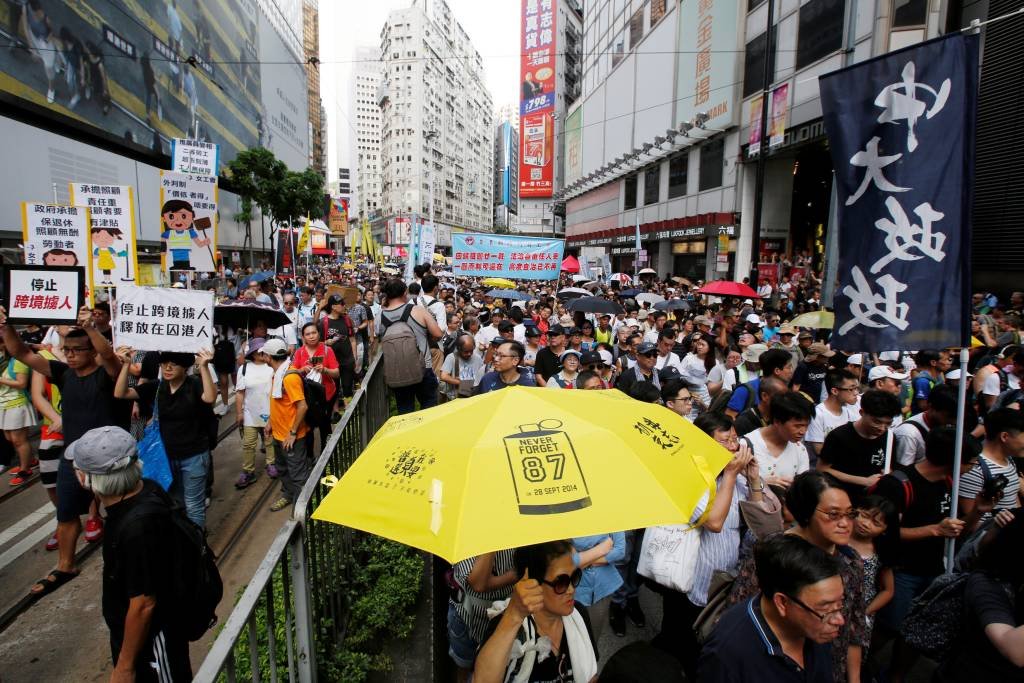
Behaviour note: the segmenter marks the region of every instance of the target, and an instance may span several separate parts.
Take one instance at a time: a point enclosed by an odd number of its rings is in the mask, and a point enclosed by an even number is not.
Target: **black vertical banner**
[[[832,346],[849,351],[908,350],[962,346],[969,340],[970,226],[972,205],[975,125],[979,70],[979,36],[956,33],[879,57],[821,77],[820,84],[824,121],[835,171],[839,209],[839,262]]]

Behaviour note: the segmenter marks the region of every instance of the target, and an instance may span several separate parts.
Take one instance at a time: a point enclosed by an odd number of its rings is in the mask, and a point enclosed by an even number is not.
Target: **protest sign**
[[[69,183],[71,204],[79,203],[89,208],[90,223],[92,283],[97,287],[111,287],[135,283],[138,271],[134,212],[132,187],[119,185],[95,185],[83,183]]]
[[[218,177],[219,159],[219,148],[216,144],[197,140],[176,138],[172,142],[172,170],[176,172],[211,177]]]
[[[137,350],[154,351],[197,352],[203,350],[212,350],[214,297],[213,292],[154,287],[129,286],[118,287],[118,296],[113,325],[115,346],[129,346]]]
[[[40,325],[77,324],[77,311],[85,305],[86,271],[82,266],[8,265],[3,267],[3,289],[2,304],[7,312],[7,322],[13,324],[35,324]]]
[[[89,228],[89,212],[88,207],[29,202],[22,202],[23,237],[25,264],[30,265],[63,266],[86,266],[90,263],[91,242]],[[91,304],[91,272],[87,271],[86,296]]]
[[[295,277],[295,258],[296,260],[295,243],[296,237],[293,231],[287,228],[279,228],[276,233],[275,244],[275,272],[277,276],[290,279]]]
[[[452,271],[456,276],[476,276],[524,279],[558,279],[563,256],[564,240],[472,233],[452,233],[453,250]]]
[[[161,171],[161,211],[162,229],[161,233],[162,265],[165,271],[184,270],[211,272],[216,270],[214,254],[217,240],[217,212],[218,190],[216,177]]]
[[[360,300],[360,293],[358,288],[338,285],[328,285],[324,294],[328,297],[335,295],[342,297],[346,311]]]

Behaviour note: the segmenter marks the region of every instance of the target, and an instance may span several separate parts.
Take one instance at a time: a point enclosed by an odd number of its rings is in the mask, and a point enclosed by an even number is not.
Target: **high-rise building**
[[[494,208],[494,229],[510,229],[515,222],[519,201],[518,191],[519,183],[518,175],[519,155],[518,115],[515,123],[502,119],[496,126],[494,140],[494,165],[493,186]]]
[[[307,82],[307,94],[309,117],[308,133],[309,165],[326,178],[326,119],[320,96],[319,29],[319,19],[318,0],[303,0],[303,46],[305,57],[305,66]]]
[[[520,146],[518,175],[520,184],[518,213],[512,227],[514,232],[542,235],[564,234],[565,205],[556,195],[564,186],[565,163],[564,146],[561,142],[565,134],[567,113],[581,95],[583,11],[579,0],[522,0],[522,52],[525,56],[522,67],[522,88],[520,109],[517,113]],[[535,49],[550,50],[551,60],[534,61]]]
[[[351,107],[346,126],[349,132],[350,161],[355,172],[352,215],[370,219],[381,210],[382,166],[381,145],[381,110],[377,102],[378,89],[381,83],[383,70],[379,46],[362,45],[355,48],[353,65],[347,90]]]
[[[411,216],[421,217],[430,215],[431,187],[438,246],[450,244],[450,229],[489,230],[492,225],[493,103],[484,84],[483,60],[444,0],[414,0],[409,8],[391,12],[381,32],[380,54],[384,71],[378,98],[381,115],[382,192],[381,206],[384,217],[376,232],[384,232],[385,243],[404,245],[408,238],[407,220]]]

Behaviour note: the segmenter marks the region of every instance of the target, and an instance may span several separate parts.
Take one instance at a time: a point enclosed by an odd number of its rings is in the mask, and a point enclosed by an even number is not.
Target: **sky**
[[[354,49],[357,44],[379,46],[379,35],[390,11],[410,6],[413,0],[319,0],[320,18],[321,96],[328,118],[328,179],[337,178],[338,158],[338,135],[347,139],[352,132],[345,117],[349,117],[347,94]],[[462,26],[484,61],[486,84],[491,93],[495,108],[518,101],[519,75],[519,38],[520,0],[446,0],[453,15]],[[338,113],[338,103],[343,107],[344,117]]]

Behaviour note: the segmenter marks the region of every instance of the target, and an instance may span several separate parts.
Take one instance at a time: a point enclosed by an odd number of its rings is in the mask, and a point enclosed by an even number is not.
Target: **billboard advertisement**
[[[519,162],[519,198],[544,198],[552,196],[554,173],[554,130],[556,51],[556,14],[552,0],[522,0],[521,53],[520,147]]]
[[[582,145],[583,107],[580,106],[566,118],[566,122],[564,130],[565,148],[565,178],[564,182],[567,187],[582,176]]]
[[[678,14],[678,62],[676,90],[679,105],[677,111],[676,124],[691,120],[699,111],[708,114],[707,127],[725,128],[738,122],[736,109],[738,98],[737,67],[743,48],[737,29],[739,3],[732,0],[682,0]]]
[[[261,58],[259,68],[262,97],[260,144],[271,151],[292,170],[299,171],[309,166],[307,119],[308,104],[306,75],[303,65],[297,62],[277,33],[270,21],[261,12],[259,19],[259,41]]]
[[[259,50],[256,0],[222,0],[213,3],[196,0],[135,0],[128,2],[104,0],[9,2],[0,14],[0,31],[11,49],[0,50],[0,98],[90,132],[98,132],[125,146],[167,154],[174,138],[195,138],[220,145],[222,163],[231,160],[239,150],[255,146],[259,140],[261,100],[258,66]]]

